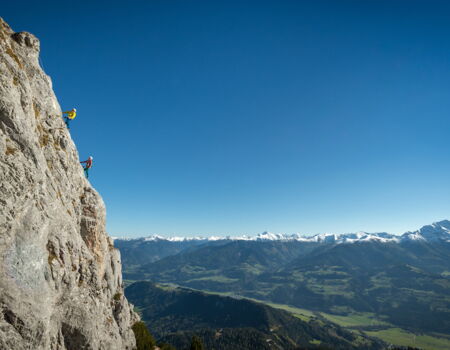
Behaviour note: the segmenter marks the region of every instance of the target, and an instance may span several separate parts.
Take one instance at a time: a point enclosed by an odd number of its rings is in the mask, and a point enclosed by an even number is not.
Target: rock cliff
[[[0,18],[0,310],[0,349],[56,349],[61,350],[100,349],[134,349],[135,341],[131,326],[138,318],[123,294],[120,256],[105,231],[105,207],[101,198],[84,177],[77,150],[61,117],[61,110],[53,91],[51,81],[39,65],[39,39],[27,32],[16,33]]]

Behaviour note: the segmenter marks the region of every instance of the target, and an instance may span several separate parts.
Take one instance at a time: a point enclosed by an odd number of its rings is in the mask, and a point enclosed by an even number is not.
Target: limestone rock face
[[[120,255],[105,232],[105,207],[101,198],[85,178],[76,148],[61,117],[61,109],[53,92],[51,80],[41,69],[39,63],[39,39],[26,32],[14,33],[4,21],[0,18],[0,350],[40,349],[76,350],[85,349],[135,349],[135,338],[130,326],[139,319],[123,295]]]

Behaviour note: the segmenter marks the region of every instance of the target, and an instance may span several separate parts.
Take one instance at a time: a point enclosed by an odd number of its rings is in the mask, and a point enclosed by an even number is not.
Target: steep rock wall
[[[4,21],[0,18],[0,349],[48,349],[69,350],[92,349],[134,349],[135,341],[131,326],[138,318],[123,295],[120,256],[105,231],[105,207],[101,198],[85,178],[76,148],[61,118],[61,109],[53,92],[51,80],[39,66],[39,40],[31,34],[24,32],[14,33]]]

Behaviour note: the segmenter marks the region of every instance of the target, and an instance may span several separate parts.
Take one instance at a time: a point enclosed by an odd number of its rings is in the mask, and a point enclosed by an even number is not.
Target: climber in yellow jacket
[[[69,130],[70,128],[68,123],[76,117],[76,109],[74,108],[70,111],[63,112],[63,117],[66,125]]]

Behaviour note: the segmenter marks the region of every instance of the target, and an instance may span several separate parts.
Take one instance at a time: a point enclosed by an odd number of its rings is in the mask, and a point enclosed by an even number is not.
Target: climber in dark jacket
[[[93,157],[91,156],[89,156],[88,160],[79,162],[82,164],[85,163],[84,170],[86,178],[90,177],[88,172],[89,170],[92,166],[93,161]]]

